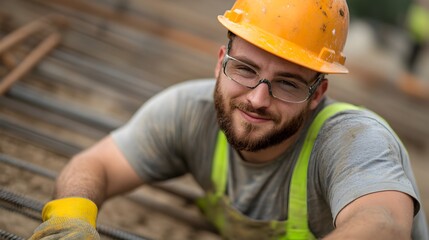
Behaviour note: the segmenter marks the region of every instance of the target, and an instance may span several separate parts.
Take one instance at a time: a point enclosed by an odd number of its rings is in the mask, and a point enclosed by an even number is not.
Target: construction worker
[[[348,29],[349,15],[346,0],[237,0],[233,7],[218,19],[228,32],[229,42],[220,48],[215,69],[215,78],[191,81],[172,86],[145,103],[129,122],[93,146],[74,157],[57,178],[55,199],[46,204],[42,213],[44,222],[35,231],[31,239],[68,239],[100,239],[95,230],[98,207],[108,198],[146,184],[173,178],[190,173],[205,192],[197,204],[225,239],[408,239],[428,239],[424,214],[406,150],[391,128],[379,116],[365,109],[331,99],[325,94],[328,88],[327,74],[347,73],[343,51]]]
[[[429,39],[429,10],[419,3],[415,2],[410,7],[408,11],[408,20],[407,18],[408,28],[411,39],[411,47],[409,56],[408,56],[406,64],[407,68],[410,72],[415,74],[417,72],[416,67],[417,62],[420,55],[424,47],[427,43]]]
[[[402,74],[398,76],[397,86],[398,86],[400,90],[409,95],[415,97],[424,101],[429,100],[429,85],[421,77],[420,61],[426,45],[427,45],[429,38],[429,3],[422,1],[414,1],[409,8],[407,12],[407,28],[410,39],[410,47],[408,56],[405,59],[405,68]]]

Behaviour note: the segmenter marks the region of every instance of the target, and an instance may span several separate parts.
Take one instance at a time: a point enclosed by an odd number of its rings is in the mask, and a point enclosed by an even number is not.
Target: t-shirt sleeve
[[[114,131],[111,134],[115,142],[126,158],[144,182],[159,181],[180,176],[186,172],[186,165],[180,156],[179,147],[180,128],[177,127],[181,122],[180,106],[178,103],[178,99],[180,88],[172,87],[158,94],[146,102],[133,116],[125,125]]]
[[[407,153],[398,138],[384,122],[376,116],[368,112],[364,114],[353,111],[348,112],[339,114],[328,120],[322,129],[315,144],[315,152],[319,167],[321,189],[331,208],[334,223],[338,213],[348,204],[360,197],[371,193],[389,190],[404,192],[415,199],[415,214],[419,209],[417,190]]]

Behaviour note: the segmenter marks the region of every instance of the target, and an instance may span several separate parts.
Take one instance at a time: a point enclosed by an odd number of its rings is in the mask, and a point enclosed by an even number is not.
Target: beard
[[[258,151],[278,144],[286,140],[298,132],[298,131],[304,123],[309,111],[309,105],[295,117],[280,125],[280,119],[275,115],[270,113],[264,109],[255,109],[249,104],[239,102],[233,99],[229,103],[230,109],[228,110],[226,102],[220,88],[220,79],[217,79],[214,94],[214,102],[217,113],[217,120],[220,128],[225,134],[228,141],[236,150],[243,151],[257,152]],[[259,126],[244,121],[241,125],[244,129],[245,132],[241,138],[235,130],[238,126],[234,126],[232,116],[232,110],[237,109],[244,111],[256,113],[263,117],[271,119],[275,123],[277,127],[270,129],[264,133],[253,137],[251,133],[260,128]]]

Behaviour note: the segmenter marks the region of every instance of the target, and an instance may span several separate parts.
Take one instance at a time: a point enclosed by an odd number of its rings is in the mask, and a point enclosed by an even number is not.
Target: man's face
[[[298,132],[305,121],[312,107],[310,106],[309,101],[302,103],[289,103],[273,98],[269,93],[267,84],[261,84],[254,89],[250,89],[235,82],[226,77],[221,66],[222,60],[225,53],[224,47],[219,54],[218,64],[216,70],[216,75],[217,81],[214,95],[215,103],[220,127],[225,133],[229,141],[237,150],[241,150],[255,152],[280,143],[294,135]],[[314,71],[309,70],[277,57],[254,46],[240,38],[236,36],[232,45],[229,55],[251,65],[257,69],[261,75],[261,78],[272,80],[291,73],[299,76],[309,82],[313,80],[316,74]]]

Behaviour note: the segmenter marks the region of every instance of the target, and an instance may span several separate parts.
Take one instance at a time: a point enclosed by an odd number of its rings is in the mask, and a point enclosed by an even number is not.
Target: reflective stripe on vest
[[[326,107],[321,111],[318,114],[310,126],[297,161],[294,167],[289,193],[288,216],[285,228],[287,234],[280,239],[286,240],[299,239],[301,240],[315,239],[308,226],[307,207],[307,170],[310,157],[313,146],[319,132],[325,121],[336,113],[346,110],[356,110],[360,107],[345,103],[335,103]],[[226,186],[228,167],[228,143],[223,132],[219,130],[215,151],[211,178],[215,187],[215,197],[220,198],[224,195]],[[228,223],[218,223],[218,225],[223,225]]]

